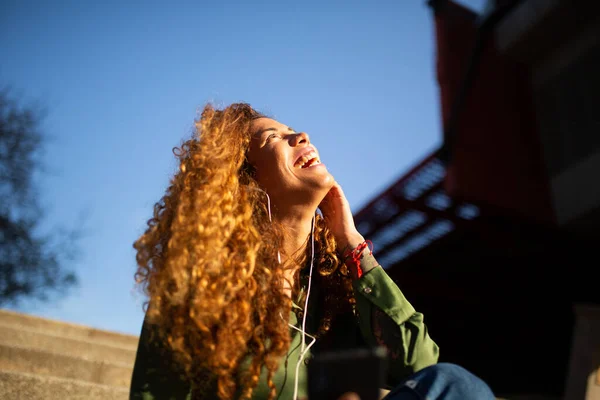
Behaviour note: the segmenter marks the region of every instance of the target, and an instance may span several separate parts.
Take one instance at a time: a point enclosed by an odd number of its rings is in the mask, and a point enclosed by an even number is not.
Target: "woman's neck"
[[[304,207],[289,211],[285,213],[280,213],[275,217],[284,229],[284,235],[282,243],[283,251],[281,255],[283,263],[303,252],[307,244],[307,240],[311,233],[312,225],[312,221],[315,216],[316,210],[311,210]],[[294,279],[295,269],[289,269],[285,274],[284,290],[288,296],[291,296]]]

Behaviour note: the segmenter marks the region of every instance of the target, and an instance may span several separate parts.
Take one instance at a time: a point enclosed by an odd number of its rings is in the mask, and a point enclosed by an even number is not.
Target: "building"
[[[600,399],[600,283],[591,276],[598,263],[595,250],[600,241],[600,15],[600,2],[579,0],[491,0],[482,16],[447,0],[429,0],[435,21],[437,53],[437,75],[440,89],[444,143],[355,214],[358,230],[376,245],[377,258],[419,311],[424,313],[433,337],[441,347],[441,360],[459,363],[485,379],[499,396],[514,399]]]

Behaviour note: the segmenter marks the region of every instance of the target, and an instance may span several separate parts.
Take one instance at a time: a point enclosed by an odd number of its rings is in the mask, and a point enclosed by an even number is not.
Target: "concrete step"
[[[127,400],[129,396],[129,388],[113,387],[68,379],[43,376],[19,372],[0,371],[0,399],[7,400]]]
[[[133,364],[115,363],[88,360],[76,357],[23,347],[0,344],[0,370],[20,372],[72,379],[118,387],[129,387],[133,368]]]
[[[58,336],[44,332],[37,331],[22,327],[18,328],[8,325],[4,325],[4,321],[0,320],[0,344],[40,350],[58,354],[68,355],[94,361],[114,362],[129,365],[133,365],[135,360],[136,351],[129,346],[122,347],[93,342],[87,339],[76,339]]]
[[[101,344],[128,348],[134,351],[137,349],[138,336],[123,334],[94,328],[86,326],[62,322],[38,317],[2,309],[0,309],[0,322],[5,326],[10,326],[16,329],[24,328],[30,331],[37,331],[56,336],[75,339],[81,339]]]

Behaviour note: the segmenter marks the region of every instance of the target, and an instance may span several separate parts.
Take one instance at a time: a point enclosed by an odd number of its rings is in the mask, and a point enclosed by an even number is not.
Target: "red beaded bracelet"
[[[363,251],[367,248],[369,248],[371,256],[373,252],[373,244],[370,240],[366,240],[361,243],[355,248],[351,250],[346,251],[344,255],[344,264],[351,256],[352,262],[356,267],[357,273],[358,278],[362,277],[363,273],[362,269],[360,265],[361,264],[360,260],[362,256]]]

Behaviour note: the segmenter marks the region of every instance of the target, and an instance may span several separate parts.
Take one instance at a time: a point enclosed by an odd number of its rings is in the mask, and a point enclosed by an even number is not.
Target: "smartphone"
[[[369,349],[362,348],[317,354],[311,359],[308,365],[308,390],[309,400],[336,400],[343,394],[347,392],[354,392],[358,394],[361,400],[378,400],[380,395],[380,389],[385,386],[388,365],[387,350],[381,346]]]

